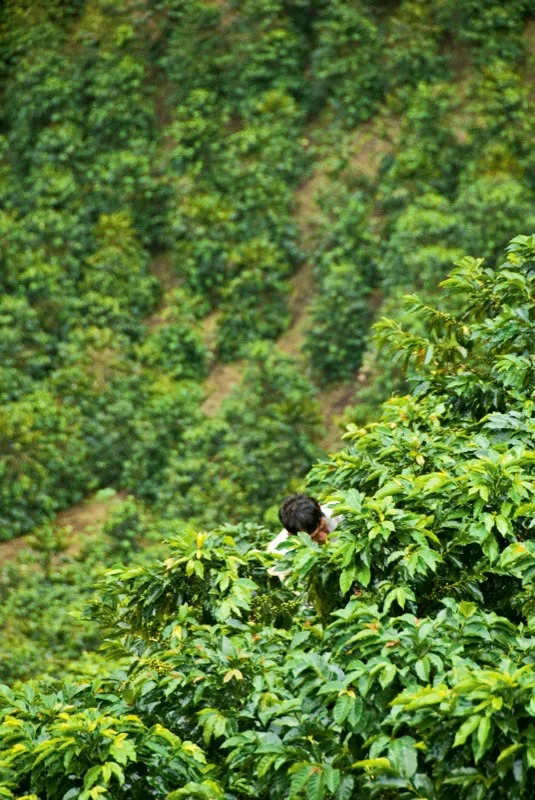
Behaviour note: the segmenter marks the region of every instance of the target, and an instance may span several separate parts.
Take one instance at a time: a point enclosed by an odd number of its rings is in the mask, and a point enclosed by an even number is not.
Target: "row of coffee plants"
[[[0,393],[3,402],[0,539],[26,532],[102,485],[125,488],[151,501],[171,497],[182,465],[217,447],[221,437],[229,443],[214,469],[230,475],[241,465],[241,486],[264,486],[264,490],[242,489],[259,519],[290,480],[304,474],[315,456],[318,424],[310,439],[283,419],[287,400],[265,409],[257,399],[251,407],[249,389],[232,401],[232,410],[212,424],[201,412],[202,383],[214,358],[204,342],[198,319],[212,308],[221,309],[216,348],[222,359],[245,355],[248,340],[275,338],[288,323],[286,278],[299,262],[291,213],[293,188],[307,161],[298,134],[303,115],[290,92],[301,79],[302,54],[288,33],[291,80],[267,79],[259,90],[256,73],[272,61],[269,42],[278,43],[277,8],[267,5],[258,29],[265,30],[266,52],[253,54],[248,42],[242,59],[234,59],[234,83],[249,73],[249,88],[240,100],[226,102],[220,62],[209,81],[187,67],[181,35],[210,31],[206,70],[222,23],[220,13],[200,3],[125,4],[104,0],[65,7],[62,3],[11,1],[2,6],[1,194],[4,202],[1,217]],[[286,364],[267,352],[252,357],[256,364],[263,359],[275,383],[287,376],[286,394],[295,402],[312,403],[312,387]],[[170,250],[170,280],[187,284],[162,298],[162,286],[150,269],[162,246]],[[210,483],[202,500],[182,501],[183,515],[228,513],[226,494],[209,506]],[[255,460],[244,471],[243,441],[266,429]],[[254,15],[253,7],[243,7],[228,33],[237,43]],[[244,511],[243,504],[236,499],[232,519]]]

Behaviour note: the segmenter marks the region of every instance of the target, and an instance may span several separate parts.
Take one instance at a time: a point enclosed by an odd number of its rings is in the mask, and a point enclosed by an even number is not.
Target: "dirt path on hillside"
[[[398,118],[381,117],[366,123],[348,136],[344,149],[352,169],[368,177],[374,177],[384,155],[392,150],[399,133],[400,125]],[[277,340],[278,348],[302,363],[305,359],[302,348],[310,315],[310,304],[316,293],[312,262],[307,260],[289,281],[292,288],[288,300],[291,317],[290,327]],[[354,400],[356,391],[366,384],[367,376],[360,372],[350,381],[320,389],[318,397],[327,434],[321,445],[330,451],[339,443],[341,431],[337,422],[345,408]],[[296,191],[295,218],[300,231],[301,245],[305,252],[312,252],[320,214],[316,200],[318,193],[328,180],[325,170],[320,167]],[[208,395],[202,407],[207,416],[213,416],[219,412],[223,402],[240,382],[244,362],[239,361],[228,364],[215,364],[204,385]],[[215,312],[204,320],[205,342],[213,347],[219,312]],[[374,310],[380,305],[374,293]]]
[[[370,121],[349,134],[342,147],[352,169],[368,177],[375,175],[383,156],[392,149],[399,132],[399,121],[395,118],[382,117]],[[312,262],[307,260],[289,281],[291,287],[288,302],[291,318],[290,326],[277,341],[278,348],[300,362],[304,362],[303,346],[307,325],[310,318],[310,304],[316,292]],[[300,232],[301,246],[305,253],[312,252],[321,213],[317,205],[317,196],[322,187],[328,185],[328,174],[324,165],[320,166],[297,190],[295,196],[295,218]],[[328,450],[339,442],[340,430],[336,420],[342,415],[344,408],[352,402],[356,391],[362,384],[363,376],[359,374],[351,381],[321,389],[318,397],[322,410],[324,425],[328,432],[323,444]],[[226,364],[214,363],[209,375],[204,384],[206,398],[202,405],[203,412],[212,418],[219,412],[224,401],[240,382],[243,369],[243,360]],[[169,255],[163,254],[154,259],[151,269],[162,285],[164,292],[160,306],[145,322],[150,328],[155,328],[165,324],[169,293],[179,284],[172,268]],[[217,324],[221,313],[216,310],[204,319],[202,325],[203,337],[210,350],[215,350]],[[159,116],[164,119],[164,111],[159,107]]]
[[[300,359],[304,358],[302,350],[306,330],[310,315],[310,302],[315,293],[315,282],[313,272],[313,266],[311,262],[306,262],[291,279],[292,291],[288,300],[288,304],[291,315],[291,325],[278,339],[277,344],[282,351],[295,358]]]
[[[374,177],[384,155],[392,149],[399,133],[400,121],[395,117],[378,116],[348,134],[341,148],[352,169],[367,177]],[[278,339],[277,344],[281,350],[301,363],[305,363],[303,346],[310,315],[310,303],[316,292],[312,261],[307,260],[289,281],[291,288],[288,301],[291,318],[290,326]],[[301,249],[307,254],[313,251],[317,229],[320,221],[320,210],[317,205],[318,192],[330,182],[326,162],[319,164],[310,177],[295,191],[295,217],[299,229]],[[206,397],[201,409],[208,416],[213,417],[219,412],[224,401],[240,382],[243,370],[243,360],[228,364],[214,363],[204,386]],[[362,377],[357,375],[353,381],[329,387],[320,391],[319,398],[325,427],[328,432],[324,445],[329,448],[339,441],[340,431],[336,419],[353,399]],[[168,253],[156,257],[151,266],[152,273],[161,282],[164,292],[160,306],[145,322],[150,329],[166,324],[169,295],[178,283]],[[162,130],[168,126],[172,117],[167,100],[167,93],[160,90],[156,93],[155,109],[157,119]],[[215,350],[217,325],[220,314],[217,310],[203,320],[202,327],[205,342],[211,351]],[[163,152],[170,149],[173,139],[168,134],[162,141]],[[225,5],[224,0],[210,0],[213,5]]]
[[[369,120],[349,135],[346,143],[346,147],[352,167],[357,170],[359,174],[372,178],[376,175],[383,157],[392,151],[397,143],[401,126],[401,118],[393,116],[380,116]]]
[[[166,323],[166,311],[169,306],[169,297],[173,290],[179,285],[179,281],[171,263],[171,259],[169,254],[162,254],[154,258],[150,266],[151,274],[156,277],[163,289],[163,293],[158,308],[150,315],[145,320],[145,324],[151,329],[157,328]]]
[[[201,406],[203,413],[210,417],[214,416],[219,412],[224,401],[232,392],[235,387],[240,383],[243,369],[243,361],[239,361],[228,364],[215,364],[203,385],[206,392],[206,398]]]
[[[84,541],[87,537],[95,534],[101,529],[113,508],[123,501],[127,496],[125,492],[119,492],[108,498],[104,499],[93,498],[81,503],[59,513],[53,523],[61,528],[70,528],[69,541],[65,554],[74,556],[78,553]],[[27,535],[5,542],[0,543],[0,566],[12,560],[22,551],[31,549],[31,535]]]
[[[289,281],[292,288],[288,301],[288,306],[293,317],[290,326],[275,343],[285,353],[299,359],[304,358],[301,351],[307,319],[308,304],[313,292],[312,266],[306,262]],[[243,359],[227,364],[215,363],[208,377],[203,385],[206,392],[206,399],[202,406],[203,412],[209,416],[214,416],[219,412],[224,401],[240,382],[244,364]],[[219,316],[217,311],[206,318],[203,325],[205,342],[213,347],[215,338],[215,330]]]
[[[71,537],[69,545],[65,552],[70,555],[76,555],[80,548],[85,538],[99,532],[105,523],[112,509],[124,501],[127,496],[127,492],[119,492],[104,500],[94,499],[78,505],[59,513],[56,521],[59,527],[71,527]]]

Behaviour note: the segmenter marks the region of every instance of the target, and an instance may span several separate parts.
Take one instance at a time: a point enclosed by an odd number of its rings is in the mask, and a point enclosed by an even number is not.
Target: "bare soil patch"
[[[0,566],[2,566],[13,560],[22,550],[30,548],[27,541],[27,537],[23,536],[9,541],[0,543]]]
[[[105,500],[91,499],[76,505],[59,513],[54,522],[60,527],[67,527],[71,528],[69,545],[64,552],[69,555],[76,555],[82,544],[83,539],[98,532],[104,524],[111,510],[126,498],[126,492],[119,492]],[[0,566],[12,560],[22,551],[31,549],[31,536],[23,536],[0,544]]]
[[[112,509],[125,500],[127,492],[119,492],[106,500],[90,500],[59,513],[55,522],[61,527],[69,527],[71,531],[71,540],[65,552],[70,555],[76,555],[82,543],[82,539],[99,532],[106,521]]]
[[[212,351],[214,351],[216,346],[217,332],[217,325],[222,313],[217,309],[206,316],[202,321],[202,333],[205,344]]]
[[[292,290],[287,302],[292,316],[290,327],[279,338],[277,344],[282,351],[293,357],[302,358],[302,347],[305,336],[305,332],[310,316],[310,302],[315,293],[315,283],[312,263],[306,262],[291,279]]]
[[[151,267],[151,272],[159,281],[163,289],[163,295],[160,303],[158,309],[145,319],[145,324],[150,328],[156,328],[166,324],[166,311],[169,306],[169,296],[172,291],[177,288],[179,284],[179,280],[172,266],[170,257],[167,253],[156,257],[152,262]]]
[[[320,389],[320,393],[319,400],[321,407],[324,425],[327,432],[321,443],[322,447],[328,452],[338,449],[340,445],[340,440],[342,432],[339,423],[346,407],[354,400],[356,391],[356,381],[349,381],[324,389]]]
[[[231,393],[234,388],[240,383],[243,369],[243,361],[238,361],[228,364],[216,364],[204,384],[207,395],[201,407],[203,412],[209,417],[213,417],[219,412],[224,401]]]
[[[347,147],[350,158],[351,166],[361,174],[373,178],[377,171],[384,156],[392,151],[396,144],[402,123],[398,117],[387,117],[379,116],[365,123],[349,136],[347,143]]]

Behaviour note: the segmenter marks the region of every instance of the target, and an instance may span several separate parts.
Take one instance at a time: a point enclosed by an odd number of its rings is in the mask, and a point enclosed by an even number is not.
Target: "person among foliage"
[[[315,498],[302,494],[294,494],[285,498],[279,510],[279,518],[284,528],[267,546],[267,552],[278,551],[279,545],[286,541],[290,535],[294,535],[301,531],[308,533],[313,541],[323,545],[326,541],[328,534],[334,532],[342,517],[332,517],[332,509],[327,505],[321,506]]]

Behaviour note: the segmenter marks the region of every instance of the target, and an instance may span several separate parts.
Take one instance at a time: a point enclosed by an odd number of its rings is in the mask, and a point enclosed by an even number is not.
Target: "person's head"
[[[279,510],[279,519],[286,530],[291,534],[295,534],[301,531],[305,532],[312,536],[314,539],[324,541],[327,533],[326,519],[322,511],[318,502],[312,497],[301,494],[295,494],[285,498]]]

